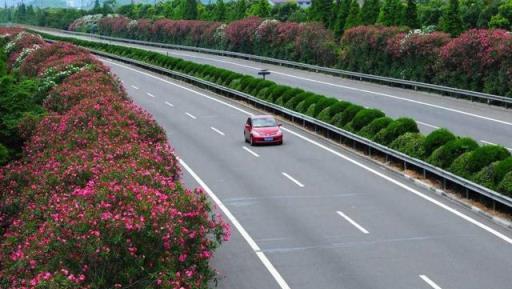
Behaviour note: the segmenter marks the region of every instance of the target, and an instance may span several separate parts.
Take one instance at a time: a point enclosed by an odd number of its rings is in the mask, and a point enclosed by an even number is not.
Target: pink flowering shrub
[[[502,95],[512,96],[512,36],[509,32],[502,30],[473,29],[461,34],[459,37],[452,40],[441,49],[440,54],[440,61],[438,64],[438,74],[437,81],[440,83],[448,83],[449,85],[487,92]]]
[[[214,213],[202,190],[187,190],[181,183],[179,166],[163,131],[147,113],[127,99],[119,82],[108,73],[108,69],[96,61],[90,61],[90,66],[69,76],[51,90],[44,106],[51,112],[36,125],[24,148],[22,158],[0,169],[0,283],[2,288],[177,288],[207,288],[207,282],[214,276],[209,261],[220,242],[228,238],[228,228],[219,216]],[[62,64],[53,56],[62,55],[68,58],[73,50],[80,55],[84,51],[62,44],[53,44],[44,52],[49,56],[47,61],[40,56],[25,60],[45,66]],[[38,76],[38,71],[27,69],[27,73]]]

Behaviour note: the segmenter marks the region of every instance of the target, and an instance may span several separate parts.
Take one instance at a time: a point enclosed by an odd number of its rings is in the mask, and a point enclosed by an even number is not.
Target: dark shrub
[[[393,121],[391,118],[387,117],[382,117],[374,120],[364,127],[358,132],[357,133],[361,136],[369,139],[373,139],[377,133],[384,129]]]
[[[357,132],[370,123],[374,120],[378,118],[384,117],[385,115],[383,112],[377,109],[363,109],[358,112],[357,113],[352,120],[352,121],[347,124],[347,129],[354,132]]]
[[[390,144],[390,148],[397,150],[412,157],[420,159],[424,157],[425,153],[424,148],[425,136],[419,133],[413,133],[409,132],[400,136],[396,139]]]
[[[284,106],[289,100],[295,96],[300,94],[304,92],[302,89],[294,88],[290,88],[282,94],[276,101],[276,104],[282,106]]]
[[[449,142],[435,150],[430,156],[427,160],[430,163],[435,166],[443,168],[448,168],[456,158],[466,152],[472,151],[478,148],[479,146],[477,142],[470,138],[459,138]]]
[[[426,156],[430,156],[436,149],[449,142],[455,139],[455,135],[448,130],[444,128],[441,128],[436,130],[432,132],[426,137],[425,142],[425,154]]]
[[[291,99],[286,102],[284,106],[289,109],[294,110],[298,104],[306,98],[307,94],[308,93],[304,92],[292,97]]]
[[[487,166],[496,161],[504,160],[506,158],[510,156],[510,152],[503,147],[494,145],[485,145],[474,150],[469,160],[465,169],[468,175],[472,175],[476,173],[486,166]]]
[[[327,123],[331,123],[332,118],[338,113],[340,113],[344,111],[347,107],[351,105],[351,103],[344,101],[336,101],[335,103],[325,108],[318,114],[317,118],[322,121]]]
[[[355,116],[355,115],[360,111],[365,108],[364,107],[357,105],[352,104],[347,107],[341,114],[334,124],[335,125],[341,128],[345,127]]]
[[[496,185],[495,181],[496,175],[496,167],[498,163],[499,162],[495,162],[483,168],[472,177],[472,180],[477,183],[481,185],[491,189],[495,189]]]
[[[269,87],[273,85],[275,85],[275,83],[271,81],[267,80],[262,80],[260,79],[256,85],[254,87],[251,92],[252,95],[258,95],[260,91],[264,88]]]
[[[498,189],[498,192],[502,193],[510,197],[512,197],[512,172],[510,172],[506,174],[503,179],[498,186],[497,191]]]
[[[289,89],[289,87],[280,85],[276,85],[276,86],[269,90],[269,92],[266,98],[267,101],[274,103],[283,93]]]
[[[463,154],[456,158],[452,163],[448,169],[451,172],[455,174],[465,178],[469,178],[471,175],[467,173],[466,168],[467,165],[471,156],[474,151],[470,151]]]
[[[317,100],[319,96],[313,93],[308,93],[307,97],[296,106],[295,110],[301,113],[305,113],[312,104],[316,103]]]
[[[339,102],[338,100],[334,98],[330,98],[324,97],[323,96],[318,100],[319,101],[313,105],[315,106],[310,107],[310,108],[312,111],[309,113],[311,114],[305,113],[313,117],[317,117],[321,112],[323,110]]]
[[[397,138],[407,132],[411,132],[415,133],[419,132],[416,122],[412,119],[408,118],[400,118],[390,123],[385,129],[384,129],[379,132],[375,136],[374,140],[379,143],[384,145],[388,145]]]

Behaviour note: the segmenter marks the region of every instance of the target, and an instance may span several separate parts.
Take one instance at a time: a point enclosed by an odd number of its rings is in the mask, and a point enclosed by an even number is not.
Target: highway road
[[[512,114],[510,110],[429,93],[392,87],[366,82],[347,79],[311,72],[239,59],[200,53],[167,49],[107,41],[112,43],[155,51],[199,63],[208,64],[249,75],[257,76],[257,72],[263,68],[268,69],[272,72],[268,78],[278,83],[300,88],[321,94],[331,96],[365,106],[380,109],[390,116],[395,117],[407,116],[413,118],[418,122],[421,131],[427,133],[439,127],[444,127],[461,136],[469,136],[483,143],[495,143],[503,145],[512,151]],[[78,38],[95,41],[108,42],[94,38],[81,36],[75,36]],[[70,37],[68,34],[51,31],[46,31],[56,35]]]
[[[232,240],[222,245],[212,262],[220,273],[219,288],[240,289],[249,288],[282,289],[339,288],[356,289],[510,289],[512,282],[512,232],[465,208],[419,187],[372,161],[359,156],[285,122],[284,127],[285,145],[249,147],[243,140],[243,124],[248,115],[260,112],[209,92],[124,64],[103,60],[123,82],[130,97],[150,113],[164,129],[182,164],[184,180],[188,186],[202,186],[230,222],[233,230]]]

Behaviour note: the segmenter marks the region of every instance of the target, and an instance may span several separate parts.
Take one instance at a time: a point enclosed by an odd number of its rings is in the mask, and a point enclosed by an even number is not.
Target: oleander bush
[[[159,60],[163,67],[180,72],[189,73],[207,80],[224,85],[228,84],[230,88],[243,91],[264,100],[316,118],[382,144],[390,146],[409,155],[426,161],[434,165],[451,171],[461,176],[471,179],[480,171],[494,162],[501,160],[509,155],[501,146],[488,146],[480,147],[473,139],[456,137],[446,129],[439,129],[426,136],[420,135],[416,122],[409,118],[401,118],[394,120],[384,115],[381,111],[374,109],[368,109],[358,105],[294,88],[277,84],[271,81],[248,76],[222,69],[215,69],[207,65],[202,65],[165,56],[171,60]],[[51,38],[70,41],[80,45],[119,55],[129,54],[131,58],[156,64],[155,59],[163,56],[159,53],[139,49],[52,36],[47,36]],[[224,75],[228,76],[229,80],[223,79]]]
[[[67,60],[73,65],[82,64],[81,68],[62,78],[55,78],[44,102],[48,114],[19,128],[31,130],[21,134],[30,136],[24,146],[21,158],[0,168],[0,288],[207,288],[215,273],[208,263],[216,247],[228,237],[229,231],[222,219],[214,212],[204,193],[200,189],[188,190],[182,185],[179,165],[163,131],[149,115],[127,98],[119,81],[109,73],[108,69],[83,50],[61,43],[50,45],[42,42],[40,49],[30,51],[23,61],[10,57],[9,66],[14,68],[13,61],[23,65],[26,60],[37,67],[18,70],[21,78],[44,78],[50,70],[67,71]],[[23,43],[32,48],[34,36],[26,33],[11,36],[7,46],[23,51]],[[18,53],[9,49],[10,54]]]

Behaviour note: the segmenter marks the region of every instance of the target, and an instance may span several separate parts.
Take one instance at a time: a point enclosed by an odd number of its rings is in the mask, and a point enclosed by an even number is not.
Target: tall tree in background
[[[258,0],[252,4],[249,9],[249,15],[254,16],[263,17],[261,18],[269,17],[271,12],[272,8],[267,0]]]
[[[345,22],[344,29],[345,30],[362,24],[360,12],[360,7],[357,0],[353,0],[351,4],[348,16]]]
[[[379,15],[380,9],[380,0],[365,0],[363,5],[361,9],[361,19],[363,24],[367,25],[371,25],[375,24]]]
[[[182,19],[191,20],[197,19],[198,13],[197,3],[196,0],[184,0],[183,15]]]
[[[91,12],[94,14],[98,14],[102,13],[101,5],[100,4],[99,0],[95,0],[93,8]]]
[[[213,13],[213,17],[215,21],[222,21],[226,20],[226,5],[225,5],[223,0],[217,0]]]
[[[404,21],[403,25],[404,24],[410,28],[413,29],[419,28],[419,23],[418,18],[416,1],[414,0],[407,0],[407,5],[405,11]]]
[[[462,22],[464,23],[464,30],[478,27],[478,22],[479,16],[482,10],[484,10],[485,5],[483,0],[462,0],[460,9],[461,13]]]
[[[441,26],[444,31],[451,34],[452,36],[456,36],[460,34],[463,30],[463,25],[460,13],[459,6],[459,0],[449,0],[448,6],[441,20]]]
[[[351,3],[352,5],[352,0],[340,0],[337,6],[336,13],[337,15],[336,20],[333,26],[333,29],[336,37],[340,37],[343,34],[345,26],[346,21],[350,11]]]
[[[234,8],[232,9],[230,14],[229,12],[228,19],[232,21],[234,20],[238,20],[244,18],[246,15],[248,6],[246,0],[237,0],[232,7]]]
[[[325,27],[329,27],[331,26],[331,22],[334,5],[332,0],[313,0],[311,6],[310,11],[311,15],[311,19],[315,21],[319,21],[323,23]]]
[[[402,16],[403,6],[400,0],[385,0],[381,9],[377,22],[386,26],[399,26],[402,22]]]

